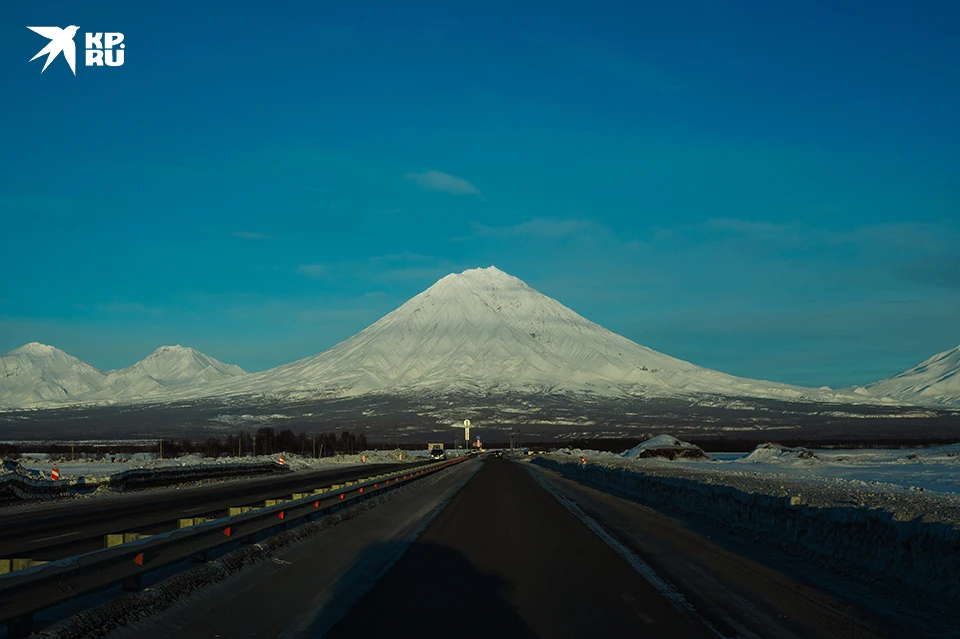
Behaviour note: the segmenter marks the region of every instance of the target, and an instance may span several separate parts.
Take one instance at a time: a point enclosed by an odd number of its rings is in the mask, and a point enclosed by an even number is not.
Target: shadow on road
[[[357,637],[492,637],[505,636],[521,638],[536,637],[504,596],[510,585],[500,576],[481,573],[463,554],[447,546],[431,543],[416,542],[408,548],[403,557],[357,604],[353,609],[325,634],[319,629],[311,635],[336,638]],[[378,545],[368,550],[366,554],[377,557],[396,549]],[[350,598],[350,592],[344,591],[334,595],[333,602]],[[352,584],[340,583],[337,589],[352,588]],[[362,558],[358,565],[366,563]]]

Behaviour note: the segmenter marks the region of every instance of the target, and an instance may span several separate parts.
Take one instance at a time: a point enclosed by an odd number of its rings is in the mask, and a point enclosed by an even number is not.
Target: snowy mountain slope
[[[952,349],[939,353],[909,369],[889,378],[875,382],[856,391],[878,397],[890,397],[903,402],[936,404],[960,406],[960,345]]]
[[[109,373],[103,390],[96,394],[97,398],[118,400],[129,399],[142,399],[170,391],[182,389],[194,389],[242,376],[247,374],[240,367],[223,363],[191,348],[176,345],[160,347],[147,357],[132,366]]]
[[[56,348],[34,342],[13,350],[0,358],[0,407],[15,407],[72,401],[103,389],[106,383],[107,375],[102,371]]]
[[[274,392],[350,396],[373,391],[406,392],[449,389],[558,391],[661,396],[708,394],[799,400],[852,401],[855,395],[745,379],[706,369],[641,346],[592,322],[495,267],[449,275],[369,327],[323,353],[219,386],[215,391],[234,393]]]
[[[54,347],[36,343],[30,343],[0,357],[0,408],[17,408],[53,406],[81,403],[133,402],[166,395],[178,391],[198,392],[203,387],[247,374],[241,368],[220,362],[192,349],[179,346],[161,347],[135,365],[116,371],[104,372]]]

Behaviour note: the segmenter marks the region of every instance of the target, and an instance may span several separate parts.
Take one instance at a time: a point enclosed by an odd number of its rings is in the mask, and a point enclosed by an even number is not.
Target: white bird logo
[[[41,73],[45,70],[58,55],[62,52],[74,75],[76,75],[76,47],[73,39],[79,27],[71,25],[63,29],[56,27],[26,27],[51,41],[33,57],[32,61],[45,54],[47,58]]]

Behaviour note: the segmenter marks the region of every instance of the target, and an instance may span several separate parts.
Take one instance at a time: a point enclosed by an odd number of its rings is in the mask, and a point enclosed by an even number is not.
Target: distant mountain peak
[[[28,354],[45,356],[43,355],[66,354],[62,351],[52,346],[36,342],[31,342],[9,352],[9,355],[17,355]]]
[[[179,345],[165,345],[154,350],[148,357],[175,356],[179,356],[195,354],[202,354],[192,348]]]
[[[0,358],[0,407],[52,406],[68,403],[135,401],[157,397],[172,390],[197,389],[247,374],[241,368],[223,363],[191,348],[178,345],[161,347],[136,364],[120,370],[104,372],[52,346],[31,342]]]

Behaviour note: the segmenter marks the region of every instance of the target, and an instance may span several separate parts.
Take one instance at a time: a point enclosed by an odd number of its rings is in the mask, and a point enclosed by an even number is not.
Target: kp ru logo
[[[85,36],[85,66],[106,66],[117,67],[124,65],[124,34],[116,32],[87,32]],[[61,53],[76,76],[76,48],[74,37],[78,30],[77,26],[72,25],[65,28],[53,27],[26,27],[51,41],[30,60],[32,61],[43,55],[47,55],[46,61],[41,71],[42,74],[56,57]]]

